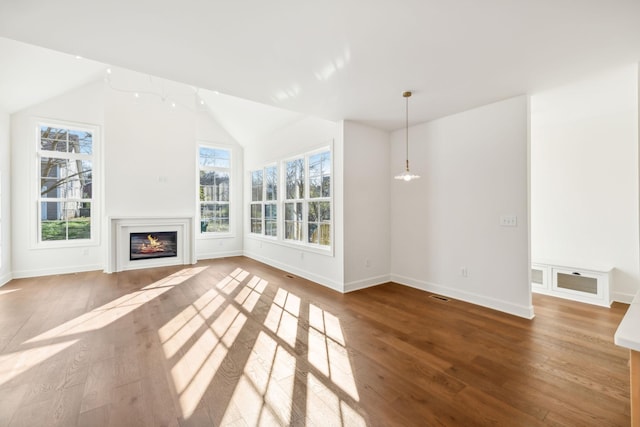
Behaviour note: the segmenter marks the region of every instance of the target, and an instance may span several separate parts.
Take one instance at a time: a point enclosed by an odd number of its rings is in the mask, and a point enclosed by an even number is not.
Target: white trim
[[[0,287],[3,286],[9,282],[13,279],[13,276],[11,272],[10,272],[0,276]]]
[[[504,301],[468,292],[462,291],[449,287],[395,274],[391,274],[391,281],[403,285],[449,297],[503,312],[528,319],[533,319],[534,315],[534,309],[533,305],[528,307],[514,304]]]
[[[211,142],[199,139],[196,142],[196,184],[195,191],[196,209],[194,223],[194,227],[195,239],[202,240],[236,237],[235,221],[233,217],[236,204],[234,201],[234,192],[236,176],[234,176],[236,168],[234,164],[234,159],[236,155],[233,145],[224,143]],[[202,147],[217,150],[229,151],[229,168],[219,167],[205,167],[205,169],[217,171],[223,171],[228,173],[229,177],[229,200],[225,202],[214,201],[204,202],[200,200],[200,173],[201,169],[200,160],[200,148]],[[201,209],[202,203],[214,203],[227,204],[229,211],[229,231],[225,232],[201,232]]]
[[[335,212],[336,207],[335,190],[335,179],[336,175],[335,164],[334,141],[333,139],[310,150],[283,157],[245,170],[245,195],[249,200],[244,204],[247,209],[243,223],[244,236],[270,242],[298,250],[331,256],[335,255],[336,236],[335,231],[336,227]],[[330,245],[324,245],[308,242],[308,222],[309,203],[326,202],[330,204]],[[326,152],[330,155],[330,197],[309,197],[309,160],[312,156]],[[300,199],[286,199],[286,163],[295,160],[302,160],[304,165],[304,193]],[[302,203],[302,240],[285,239],[286,227],[285,223],[286,203]],[[277,210],[277,221],[278,225],[277,236],[268,236],[264,235],[265,229],[264,205],[274,203]],[[266,180],[265,169],[276,167],[278,174],[278,196],[276,200],[266,200]],[[261,233],[251,233],[251,204],[261,204],[263,208],[263,216],[262,220],[263,226]],[[253,189],[252,172],[262,171],[263,181],[263,192],[261,201],[252,201]]]
[[[640,335],[638,331],[637,325],[640,318],[640,291],[634,296],[633,300],[626,313],[619,325],[614,335],[614,343],[618,346],[624,347],[634,351],[640,351]]]
[[[391,281],[391,275],[382,275],[378,276],[369,278],[345,283],[344,288],[345,293],[359,290],[380,285]]]
[[[97,264],[89,264],[91,265],[70,266],[66,267],[42,269],[31,270],[13,271],[13,279],[56,275],[63,274],[69,274],[92,271],[102,271],[104,266]]]
[[[284,240],[276,239],[271,236],[264,236],[253,233],[249,233],[246,237],[248,239],[252,239],[257,241],[269,243],[293,249],[326,256],[334,257],[334,252],[332,248],[326,248],[319,245],[314,245],[306,244],[303,242],[297,243],[293,241],[289,240]]]
[[[197,260],[199,261],[201,260],[214,259],[230,257],[240,256],[244,255],[242,250],[236,250],[238,251],[216,252],[210,252],[202,254],[197,254]]]
[[[99,246],[101,242],[101,233],[104,180],[103,176],[103,130],[102,125],[97,124],[47,118],[35,116],[29,120],[35,132],[35,140],[31,146],[35,148],[30,176],[30,187],[33,192],[35,208],[29,211],[30,218],[35,212],[35,222],[31,222],[29,226],[30,232],[30,240],[29,249],[49,249]],[[72,158],[80,158],[88,157],[92,164],[92,188],[90,225],[91,229],[91,239],[84,239],[45,241],[41,240],[41,202],[48,201],[41,198],[39,181],[41,170],[40,160],[42,156],[40,144],[40,126],[48,126],[73,130],[88,131],[92,133],[92,153],[88,155],[80,155],[62,152],[60,158],[66,158],[71,154]],[[45,150],[44,154],[52,153]]]
[[[229,232],[212,232],[202,233],[197,230],[201,229],[197,226],[195,239],[204,241],[208,240],[221,239],[225,239],[236,238],[235,233]],[[198,225],[200,224],[195,224]]]
[[[341,293],[344,293],[342,284],[326,277],[315,274],[281,262],[246,251],[242,254],[247,257],[290,273],[301,277]]]
[[[612,292],[611,295],[611,300],[614,302],[618,302],[627,304],[631,304],[632,303],[635,296],[636,295],[632,293],[616,292]]]

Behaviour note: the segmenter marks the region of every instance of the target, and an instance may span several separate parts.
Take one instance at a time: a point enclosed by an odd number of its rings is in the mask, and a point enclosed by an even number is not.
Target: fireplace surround
[[[195,257],[193,217],[111,217],[108,222],[109,230],[108,234],[109,244],[107,265],[105,269],[107,273],[136,269],[174,265],[186,265],[196,263]]]

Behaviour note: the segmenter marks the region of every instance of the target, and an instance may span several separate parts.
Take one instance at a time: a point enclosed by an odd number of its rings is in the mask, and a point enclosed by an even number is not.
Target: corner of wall
[[[532,317],[529,257],[528,157],[527,96],[519,96],[411,127],[411,159],[416,172],[423,177],[415,182],[391,182],[391,277],[396,282],[528,318]],[[404,158],[403,131],[392,132],[390,162],[400,165]],[[518,225],[511,227],[499,226],[502,215],[516,216]]]
[[[10,116],[7,112],[0,111],[0,286],[4,285],[13,278],[12,272],[11,249],[11,182],[11,142]]]

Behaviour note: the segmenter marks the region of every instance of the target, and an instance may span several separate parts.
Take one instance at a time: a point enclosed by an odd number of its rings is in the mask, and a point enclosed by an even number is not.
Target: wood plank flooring
[[[629,426],[629,352],[613,345],[613,334],[628,306],[616,304],[610,309],[534,295],[536,318],[530,321],[455,300],[441,301],[424,292],[391,283],[343,295],[249,259],[238,257],[200,262],[187,268],[177,267],[132,271],[108,275],[98,272],[15,280],[0,289],[0,426],[489,426]]]

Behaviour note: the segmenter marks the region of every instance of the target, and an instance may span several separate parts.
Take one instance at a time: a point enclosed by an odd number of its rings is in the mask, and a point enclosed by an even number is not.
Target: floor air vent
[[[449,300],[448,298],[438,295],[430,295],[430,298],[436,299],[441,301],[448,302]]]
[[[287,274],[283,276],[290,279],[294,279],[295,277],[293,275]]]

